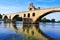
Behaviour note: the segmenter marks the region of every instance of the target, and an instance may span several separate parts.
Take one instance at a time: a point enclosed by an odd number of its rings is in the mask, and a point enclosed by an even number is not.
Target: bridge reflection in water
[[[23,24],[17,23],[19,24],[13,23],[8,23],[7,25],[9,25],[6,27],[15,31],[17,32],[15,33],[19,33],[26,34],[28,36],[34,37],[39,39],[40,40],[53,40],[53,38],[51,38],[43,33],[40,29],[39,24]],[[18,26],[17,27],[17,25],[18,25]]]

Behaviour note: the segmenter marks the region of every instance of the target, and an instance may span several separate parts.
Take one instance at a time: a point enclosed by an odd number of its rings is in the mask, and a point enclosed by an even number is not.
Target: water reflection
[[[13,23],[13,28],[17,30],[16,23]]]
[[[18,24],[14,23],[12,24],[12,29],[14,29],[14,31],[16,31],[16,33],[22,33],[22,34],[25,34],[29,36],[35,37],[42,40],[53,39],[43,33],[40,29],[39,24],[19,24],[19,23]],[[11,28],[11,25],[10,25],[10,28]],[[10,23],[11,24],[11,23]],[[17,25],[18,25],[18,26]],[[21,26],[22,25],[22,26]]]
[[[0,25],[0,40],[25,40],[25,38],[26,36],[21,34],[21,33],[16,32],[18,31],[18,29],[16,23],[3,23],[3,21]]]
[[[33,37],[37,38],[37,39],[39,39],[39,40],[53,40],[53,37],[52,36],[55,36],[55,35],[52,35],[52,31],[55,34],[55,30],[57,31],[56,29],[57,29],[56,25],[59,27],[60,26],[60,24],[57,23],[23,24],[23,22],[19,22],[19,21],[13,23],[4,23],[2,22],[2,24],[0,24],[0,25],[3,25],[3,27],[5,27],[5,28],[10,29],[16,32],[16,34],[21,34],[21,37],[22,37],[22,35],[27,35],[25,36],[26,39],[26,36],[31,36],[31,39]],[[55,30],[54,30],[55,27]],[[53,26],[53,27],[52,26]],[[51,33],[50,32],[51,32]],[[56,35],[57,35],[57,34]],[[18,36],[17,36],[18,37]],[[51,38],[52,37],[52,38]],[[24,39],[24,38],[23,39]]]
[[[43,31],[41,32],[45,32],[43,33],[55,39],[56,40],[56,39],[59,40],[60,40],[60,34],[59,36],[60,32],[60,23],[52,23],[46,22],[45,26],[44,27],[44,23],[39,23],[40,29]]]

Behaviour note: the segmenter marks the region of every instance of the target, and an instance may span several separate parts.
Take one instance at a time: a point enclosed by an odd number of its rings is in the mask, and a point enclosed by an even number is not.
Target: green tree
[[[51,22],[51,20],[50,19],[46,19],[45,23],[46,22]]]
[[[2,19],[2,15],[0,13],[0,19]]]
[[[16,21],[22,21],[22,17],[18,17],[17,16]]]
[[[39,21],[42,22],[56,22],[55,19],[50,19],[52,20],[45,18],[43,18]]]
[[[43,18],[39,21],[42,22],[46,22],[46,18]]]
[[[42,21],[45,22],[46,22],[46,18],[43,18]]]
[[[51,19],[51,22],[55,22],[55,19]]]

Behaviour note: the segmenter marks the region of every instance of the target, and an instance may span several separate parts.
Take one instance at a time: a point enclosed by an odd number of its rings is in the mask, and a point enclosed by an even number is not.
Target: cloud
[[[10,13],[17,12],[17,10],[21,9],[18,7],[1,7],[0,5],[0,12],[1,14]]]
[[[7,14],[12,13],[21,12],[27,10],[26,6],[7,6],[9,7],[5,6],[0,6],[0,13],[3,14]]]

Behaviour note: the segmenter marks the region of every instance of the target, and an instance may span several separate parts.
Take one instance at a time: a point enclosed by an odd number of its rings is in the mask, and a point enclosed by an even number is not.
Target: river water
[[[46,22],[48,23],[39,23],[39,26],[42,31],[47,35],[53,38],[60,39],[60,23],[50,23]]]
[[[35,36],[36,37],[40,37],[36,35],[39,35],[39,29],[45,34],[50,37],[52,38],[59,39],[60,39],[60,23],[50,23],[46,22],[46,23],[39,22],[39,24],[29,24],[31,25],[27,24],[23,24],[23,22],[22,21],[18,21],[14,23],[5,23],[2,21],[0,21],[0,40],[19,40],[23,39],[26,40],[26,35],[24,35],[27,34],[28,35]],[[22,33],[26,33],[24,34],[22,34]],[[35,26],[34,27],[34,25],[35,25]]]

